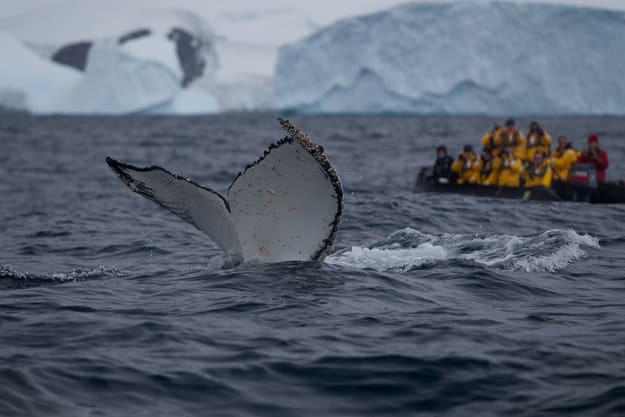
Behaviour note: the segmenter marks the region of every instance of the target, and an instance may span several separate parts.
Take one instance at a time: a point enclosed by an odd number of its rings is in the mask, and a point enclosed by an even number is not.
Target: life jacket
[[[461,185],[466,184],[475,184],[478,180],[479,173],[477,170],[477,165],[478,161],[475,153],[472,152],[467,155],[463,157],[463,153],[460,154],[458,159],[453,163],[452,169],[458,176],[457,180],[457,184]]]
[[[525,157],[527,161],[531,164],[533,160],[536,153],[542,153],[546,156],[550,156],[551,150],[552,138],[548,133],[541,129],[534,133],[530,131],[527,136],[526,143],[526,153]]]
[[[503,157],[501,158],[502,162],[501,167],[502,170],[510,168],[514,163],[518,161],[519,160],[515,157]]]
[[[480,141],[483,148],[489,148],[494,156],[498,156],[502,150],[501,141],[501,129],[493,129],[485,132]]]
[[[535,148],[540,146],[543,145],[544,131],[540,128],[536,134],[531,133],[533,132],[528,132],[527,137],[527,147],[530,148]]]
[[[577,159],[582,153],[573,147],[571,146],[569,147],[565,147],[565,148],[561,150],[558,148],[554,149],[551,154],[552,158],[559,159],[563,157],[568,153],[570,154],[571,153],[576,156],[574,162],[578,160]]]
[[[549,164],[545,161],[543,161],[538,167],[534,167],[533,164],[529,167],[527,175],[532,178],[543,178],[549,168]]]
[[[553,151],[552,156],[555,158],[562,158],[567,150],[570,150],[566,148],[561,150],[558,148]]]
[[[478,159],[476,154],[472,152],[469,154],[469,158],[465,158],[463,161],[459,156],[459,162],[460,160],[462,164],[461,166],[461,170],[464,171],[473,170],[474,166]],[[459,155],[462,156],[462,153]]]
[[[479,163],[480,167],[478,180],[480,185],[489,186],[494,186],[498,185],[501,161],[500,158],[493,156],[488,160],[480,159]]]
[[[482,176],[486,176],[490,174],[491,173],[493,168],[492,165],[492,159],[491,159],[482,164],[482,166],[480,172]]]
[[[495,141],[496,135],[496,131],[494,130],[490,130],[489,133],[489,142],[490,146],[489,146],[491,150],[495,149],[497,147]]]
[[[550,187],[551,185],[553,175],[551,167],[548,160],[544,160],[539,166],[530,165],[529,169],[527,171],[525,179],[525,187],[530,188],[542,186],[543,187]]]
[[[502,142],[502,147],[511,146],[515,147],[520,146],[522,145],[522,141],[519,130],[515,130],[512,135],[511,139],[510,136],[507,132],[502,132],[501,136]]]
[[[499,186],[510,187],[518,187],[520,184],[522,165],[521,160],[512,154],[511,157],[507,157],[501,158],[501,166],[499,171],[498,184]]]
[[[482,165],[480,170],[480,174],[482,177],[486,177],[492,173],[494,167],[493,166],[493,158],[489,158],[491,159],[487,160],[482,159]]]
[[[579,156],[577,151],[573,148],[566,148],[561,150],[559,149],[554,150],[552,154],[552,167],[554,174],[554,178],[559,181],[567,181],[569,171],[572,165],[578,160]]]

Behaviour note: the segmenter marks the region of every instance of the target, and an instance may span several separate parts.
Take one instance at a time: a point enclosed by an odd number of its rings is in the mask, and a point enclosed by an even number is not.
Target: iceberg
[[[88,50],[84,72],[46,59],[10,37],[0,33],[0,47],[3,53],[3,64],[0,68],[0,110],[25,111],[37,114],[117,114],[140,113],[196,114],[216,113],[220,110],[219,104],[211,94],[197,90],[184,90],[181,85],[183,75],[177,60],[166,59],[167,55],[152,57],[150,53],[158,43],[148,40],[137,43],[131,47],[105,41],[93,43]],[[161,45],[169,47],[169,57],[173,56],[172,44],[162,40]]]
[[[171,100],[148,111],[149,114],[168,115],[194,115],[215,114],[221,112],[221,107],[215,97],[210,94],[197,89],[182,90]]]
[[[369,15],[341,20],[281,49],[276,63],[275,88],[278,105],[281,109],[304,113],[346,113],[505,114],[625,114],[625,12],[557,5],[492,2],[461,2],[457,3],[423,3],[407,4]]]
[[[52,112],[56,109],[59,102],[63,100],[65,94],[79,82],[81,75],[78,71],[57,65],[41,57],[17,41],[6,35],[0,33],[0,49],[2,53],[2,65],[0,65],[0,109],[19,111],[31,111],[37,113],[47,113]]]
[[[183,89],[170,104],[157,105],[156,112],[177,111],[196,114],[214,112],[216,99],[218,109],[225,111],[253,110],[275,108],[273,76],[278,49],[284,44],[307,35],[320,26],[307,15],[318,8],[305,4],[297,5],[296,9],[289,3],[276,7],[269,5],[216,3],[208,5],[201,2],[186,3],[183,10],[176,1],[158,2],[140,0],[131,2],[113,1],[117,5],[105,4],[86,4],[73,2],[33,8],[31,12],[15,16],[10,19],[1,19],[5,9],[0,10],[0,28],[26,44],[44,57],[75,69],[85,72],[88,56],[94,44],[105,42],[118,43],[125,54],[141,60],[159,62],[177,74],[184,74],[181,82]],[[343,13],[352,12],[352,8],[343,6]],[[80,19],[68,19],[67,16],[80,16]],[[296,10],[302,7],[309,10]]]
[[[122,48],[125,54],[131,55],[139,60],[156,61],[162,64],[173,72],[178,79],[182,80],[185,75],[181,64],[178,58],[176,50],[176,45],[163,36],[148,35],[130,42],[126,42],[122,44]]]
[[[175,72],[161,62],[141,59],[126,53],[117,45],[105,43],[96,43],[90,49],[84,74],[77,85],[71,90],[55,111],[62,113],[84,114],[123,114],[141,112],[164,104],[172,100],[180,90],[180,75]]]

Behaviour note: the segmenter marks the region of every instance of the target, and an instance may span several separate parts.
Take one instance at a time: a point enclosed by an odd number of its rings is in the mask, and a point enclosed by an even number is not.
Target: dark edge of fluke
[[[288,120],[279,117],[278,121],[281,125],[289,134],[291,138],[299,141],[302,145],[319,163],[324,171],[328,176],[335,191],[337,198],[337,208],[334,219],[331,223],[332,228],[329,236],[323,242],[322,248],[314,255],[314,260],[318,260],[323,258],[328,255],[329,250],[333,244],[338,230],[338,226],[343,210],[343,191],[341,182],[335,170],[331,165],[324,151],[323,147],[314,143],[307,134],[300,129]]]
[[[118,161],[108,156],[106,158],[106,162],[112,170],[116,173],[123,183],[127,185],[131,190],[140,194],[149,199],[158,203],[154,198],[153,194],[143,187],[128,175],[124,170],[125,169],[133,171],[145,172],[154,171],[161,171],[171,176],[177,180],[186,182],[194,186],[209,192],[219,197],[223,201],[228,212],[231,212],[229,203],[221,194],[190,179],[173,173],[159,166],[138,167],[133,165]],[[137,189],[132,187],[133,184],[137,185]]]

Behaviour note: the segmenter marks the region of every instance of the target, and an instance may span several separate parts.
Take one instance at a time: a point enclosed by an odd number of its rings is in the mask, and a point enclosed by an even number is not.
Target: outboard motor
[[[569,172],[568,183],[572,192],[573,201],[579,201],[590,202],[593,191],[598,188],[598,183],[596,173],[595,166],[590,164],[573,164]]]

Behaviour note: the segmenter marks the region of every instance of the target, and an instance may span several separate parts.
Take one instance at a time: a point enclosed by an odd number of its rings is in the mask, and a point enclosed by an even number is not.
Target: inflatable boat
[[[625,185],[621,183],[607,182],[598,182],[592,166],[585,164],[579,164],[572,166],[568,182],[554,182],[551,188],[538,187],[529,189],[523,188],[514,188],[491,186],[465,185],[457,185],[454,179],[433,177],[431,167],[424,167],[420,169],[414,187],[414,192],[421,193],[428,192],[461,194],[473,196],[514,199],[529,201],[560,201],[583,202],[597,204],[625,204]]]

